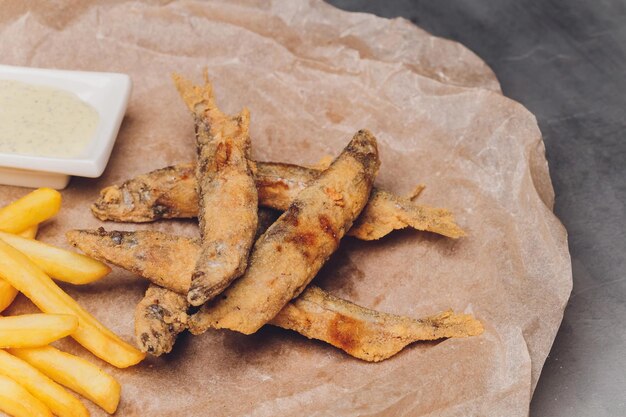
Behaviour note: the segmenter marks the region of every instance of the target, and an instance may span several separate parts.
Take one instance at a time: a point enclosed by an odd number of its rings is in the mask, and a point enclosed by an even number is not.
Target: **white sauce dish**
[[[127,74],[45,69],[0,65],[0,120],[6,119],[0,130],[0,184],[30,187],[47,187],[62,189],[66,187],[71,176],[98,177],[102,174],[107,164],[127,107],[132,85],[130,78]]]

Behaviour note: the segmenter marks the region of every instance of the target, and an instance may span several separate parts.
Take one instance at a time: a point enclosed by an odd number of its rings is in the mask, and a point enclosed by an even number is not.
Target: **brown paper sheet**
[[[421,202],[452,209],[469,236],[457,241],[414,231],[401,231],[374,243],[345,240],[315,282],[333,293],[372,308],[419,318],[449,308],[474,314],[484,322],[487,331],[480,337],[412,345],[392,359],[374,365],[359,361],[330,346],[269,326],[249,337],[226,331],[211,331],[199,337],[182,336],[173,354],[121,371],[100,362],[69,339],[58,345],[100,364],[118,378],[124,389],[118,416],[300,416],[527,416],[530,397],[559,325],[572,283],[566,232],[551,210],[554,198],[541,136],[534,117],[522,106],[502,96],[493,73],[478,57],[459,44],[433,37],[403,19],[387,20],[364,14],[347,14],[318,1],[168,2],[31,2],[4,0],[0,9],[0,64],[130,73],[134,84],[132,98],[108,168],[101,179],[74,179],[63,193],[64,208],[56,219],[41,228],[40,240],[67,247],[62,233],[71,228],[93,228],[103,225],[88,212],[101,187],[162,166],[193,158],[193,124],[168,77],[174,69],[198,81],[203,67],[208,67],[220,104],[232,113],[247,105],[251,111],[254,158],[312,164],[326,154],[337,154],[357,129],[368,128],[378,136],[382,165],[377,184],[398,193],[409,193],[419,181],[428,185]],[[83,287],[62,286],[100,320],[127,340],[133,340],[133,311],[147,284],[117,268],[108,279]],[[142,226],[105,224],[106,228],[131,229],[151,228],[190,235],[198,232],[192,221],[167,221]],[[0,205],[24,194],[27,190],[0,185]],[[10,313],[32,311],[34,307],[20,295]],[[105,414],[89,403],[93,416]]]

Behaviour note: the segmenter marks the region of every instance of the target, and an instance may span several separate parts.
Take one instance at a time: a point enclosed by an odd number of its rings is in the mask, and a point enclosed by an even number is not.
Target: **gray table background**
[[[537,116],[546,146],[551,175],[556,194],[556,213],[568,230],[573,267],[574,287],[563,322],[541,376],[531,404],[531,417],[626,417],[626,30],[626,0],[432,0],[428,1],[392,0],[328,0],[332,4],[345,10],[368,12],[387,17],[402,16],[434,34],[461,42],[482,57],[496,73],[505,95],[522,103]]]

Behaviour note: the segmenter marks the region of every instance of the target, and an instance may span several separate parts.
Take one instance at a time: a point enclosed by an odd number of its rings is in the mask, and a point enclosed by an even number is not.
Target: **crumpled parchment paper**
[[[89,213],[100,187],[170,164],[194,158],[193,123],[169,79],[173,70],[199,81],[203,67],[208,67],[220,105],[232,113],[247,105],[251,109],[254,158],[306,164],[339,152],[357,129],[368,128],[378,136],[382,162],[378,184],[397,193],[409,193],[418,182],[428,184],[420,202],[452,209],[469,236],[456,241],[416,231],[400,231],[374,243],[347,239],[315,281],[326,290],[368,307],[419,318],[449,308],[475,314],[487,326],[483,336],[410,346],[394,358],[375,365],[359,361],[330,346],[283,330],[267,327],[249,337],[226,331],[211,331],[199,337],[183,336],[170,356],[148,360],[132,369],[118,370],[102,363],[69,339],[58,345],[100,364],[119,379],[124,389],[118,416],[527,416],[531,395],[558,328],[572,283],[566,232],[552,211],[554,198],[541,136],[534,117],[522,106],[502,96],[492,71],[474,54],[459,44],[433,37],[403,19],[387,20],[368,15],[344,13],[319,1],[127,2],[28,2],[4,0],[0,9],[0,64],[129,73],[135,87],[109,166],[101,179],[74,179],[63,193],[64,205],[58,217],[41,228],[40,240],[67,247],[63,233],[70,228],[93,228],[103,225]],[[133,310],[148,284],[117,268],[109,278],[85,287],[62,286],[99,319],[127,340],[133,340]],[[150,225],[104,224],[107,229],[154,229],[189,235],[198,233],[193,221],[165,221]],[[0,205],[24,194],[27,190],[0,185]],[[31,311],[35,308],[21,295],[9,313]],[[93,416],[105,414],[90,403]]]

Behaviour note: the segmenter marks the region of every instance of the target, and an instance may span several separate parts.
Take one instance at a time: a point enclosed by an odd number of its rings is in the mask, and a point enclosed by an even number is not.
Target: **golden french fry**
[[[48,188],[40,188],[0,209],[0,230],[11,233],[19,233],[54,216],[59,211],[61,203],[61,195],[58,191]]]
[[[120,384],[112,377],[95,365],[84,359],[48,346],[36,348],[10,349],[10,353],[25,361],[58,383],[72,390],[93,402],[111,414],[115,413],[120,399],[121,389]]]
[[[89,416],[89,412],[80,401],[61,386],[39,371],[26,362],[14,356],[3,350],[0,350],[0,374],[12,379],[24,387],[27,391],[46,405],[56,416],[63,417],[72,417]]]
[[[87,256],[52,246],[36,240],[24,238],[20,236],[0,231],[0,238],[10,245],[24,254],[36,265],[48,275],[53,278],[62,281],[74,284],[85,284],[93,282],[107,275],[112,270],[107,265],[101,262]]]
[[[0,317],[0,348],[40,347],[67,336],[73,333],[78,327],[78,320],[74,315],[60,314],[27,314],[15,316]]]
[[[0,278],[0,312],[4,311],[13,301],[19,292],[7,282]]]
[[[30,239],[35,239],[37,235],[39,227],[39,226],[40,225],[36,224],[28,228],[17,234],[19,235],[19,236]]]
[[[48,407],[38,399],[33,396],[23,387],[12,379],[0,374],[0,411],[8,414],[14,417],[53,417],[52,413]]]
[[[73,299],[59,287],[42,271],[23,254],[0,239],[0,278],[4,279],[30,299],[38,308],[47,313],[66,314],[75,315],[79,321],[79,327],[71,336],[79,343],[98,357],[119,368],[123,368],[139,363],[146,355],[122,340],[98,321],[85,310]]]

